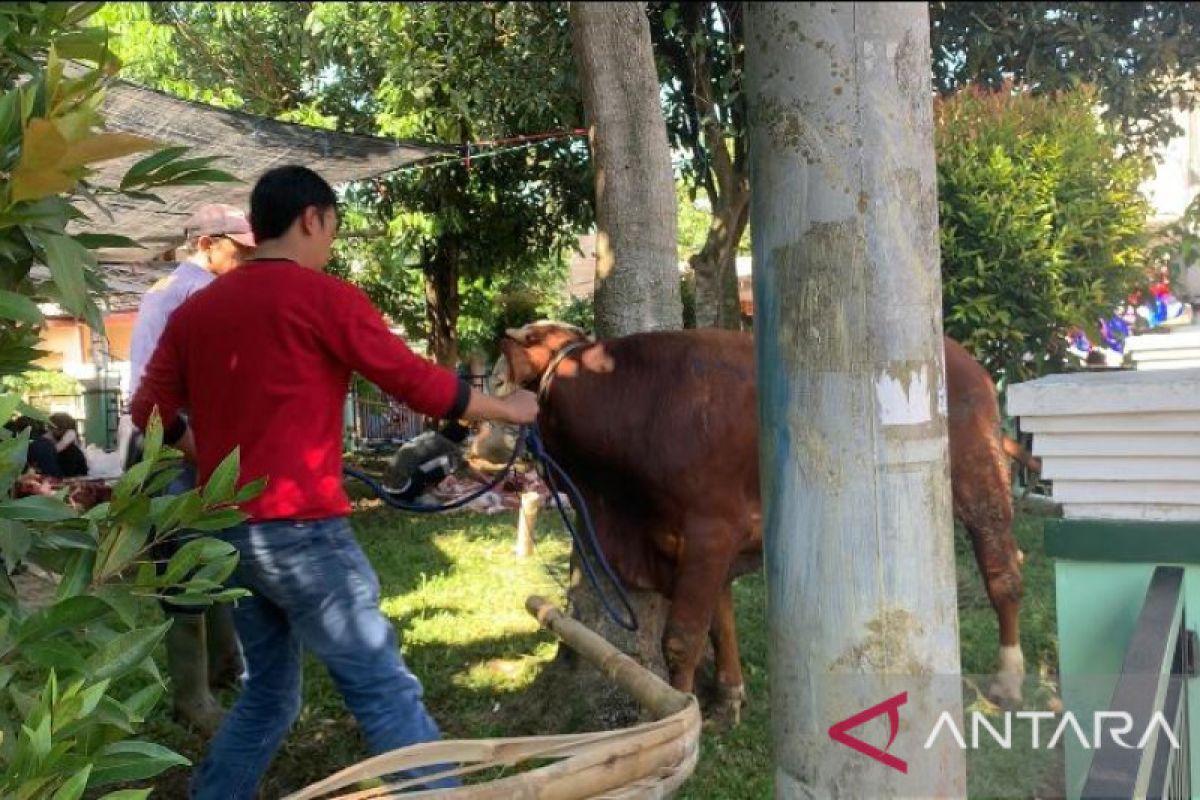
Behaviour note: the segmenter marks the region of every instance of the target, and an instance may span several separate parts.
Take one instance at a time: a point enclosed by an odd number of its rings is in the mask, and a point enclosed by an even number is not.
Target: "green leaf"
[[[111,606],[119,619],[127,628],[131,629],[137,626],[141,613],[141,605],[140,598],[132,592],[131,586],[125,582],[104,585],[96,590],[95,594]]]
[[[97,557],[97,562],[94,573],[95,578],[102,581],[121,572],[129,566],[131,560],[143,549],[150,532],[150,525],[144,522],[140,523],[132,522],[120,525],[115,534],[110,533],[101,544]],[[148,506],[149,500],[142,495],[143,504]]]
[[[75,673],[83,673],[86,669],[86,663],[84,657],[73,647],[63,642],[52,640],[24,644],[20,649],[20,656],[22,661],[37,665],[47,670],[56,669],[64,674]]]
[[[11,439],[0,441],[0,471],[14,473],[13,479],[24,469],[27,458],[27,451],[30,438],[30,429],[27,428]]]
[[[53,497],[44,495],[34,495],[21,498],[17,500],[0,502],[0,518],[14,520],[53,522],[76,518],[78,514],[71,506]]]
[[[171,625],[170,621],[151,628],[137,629],[118,635],[105,644],[100,650],[89,659],[88,666],[92,680],[116,679],[136,668],[150,656]]]
[[[146,482],[143,491],[146,495],[153,496],[150,513],[153,518],[158,519],[169,505],[177,499],[179,495],[171,495],[159,496],[162,491],[184,472],[183,468],[174,467],[165,469],[161,469],[157,472]]]
[[[161,579],[162,585],[166,586],[178,584],[201,563],[207,563],[235,556],[238,552],[236,548],[227,542],[211,537],[203,537],[186,542],[170,559],[166,570]]]
[[[205,506],[217,505],[227,502],[231,499],[239,472],[240,448],[236,448],[228,454],[213,472],[204,486],[202,495]]]
[[[123,789],[108,793],[99,798],[99,800],[147,800],[150,796],[153,789],[149,788],[146,789]]]
[[[28,528],[23,524],[10,520],[0,520],[0,555],[4,560],[7,570],[11,573],[27,554],[32,544],[32,537]]]
[[[135,185],[139,185],[141,179],[162,166],[178,158],[190,149],[185,146],[174,146],[165,148],[140,160],[130,168],[120,183],[120,189],[125,190]]]
[[[80,245],[90,250],[105,248],[140,248],[141,244],[135,240],[128,237],[115,234],[81,233],[72,236]]]
[[[62,600],[81,595],[87,590],[91,583],[95,561],[96,552],[89,550],[80,550],[71,555],[68,561],[68,565],[56,590],[56,600]]]
[[[226,529],[244,522],[248,515],[235,509],[222,509],[207,513],[191,523],[189,529],[208,532]]]
[[[69,236],[56,234],[42,233],[37,238],[42,248],[45,262],[61,294],[65,309],[78,316],[86,316],[90,303],[84,278],[86,266],[95,267],[95,258],[90,252]]]
[[[46,638],[65,631],[81,628],[104,617],[111,612],[110,607],[101,599],[91,596],[80,596],[66,599],[34,613],[20,624],[17,629],[15,643],[21,644]]]
[[[212,183],[233,182],[242,182],[240,179],[224,171],[213,169],[205,169],[183,173],[178,176],[153,184],[157,186],[168,187],[173,186],[204,185]]]
[[[62,785],[56,793],[52,796],[51,800],[77,800],[82,796],[87,784],[93,765],[87,764],[73,775],[69,780]]]
[[[121,741],[108,745],[100,750],[95,761],[95,768],[89,785],[93,787],[105,786],[113,783],[143,780],[153,777],[172,767],[183,766],[190,766],[191,762],[182,756],[160,745],[138,741]]]
[[[155,202],[161,204],[165,204],[164,200],[159,196],[148,192],[127,190],[122,193],[130,198]]]
[[[43,316],[33,301],[27,296],[8,291],[0,290],[0,319],[14,320],[39,325],[44,321]],[[0,415],[7,421],[8,414]]]
[[[21,402],[21,398],[19,394],[13,392],[6,394],[0,394],[0,420],[6,421],[11,417],[18,407]]]
[[[142,462],[153,462],[157,460],[161,450],[163,439],[163,426],[156,408],[151,415],[144,438]]]
[[[235,495],[233,502],[239,505],[259,496],[267,485],[268,481],[267,477],[264,476],[242,486]]]
[[[137,716],[144,719],[151,712],[163,695],[163,688],[161,684],[154,683],[143,687],[124,701],[124,706]]]
[[[18,90],[13,89],[6,92],[0,100],[0,141],[11,142],[15,140],[19,134],[21,122],[20,111],[20,94]]]
[[[29,751],[35,759],[43,759],[49,754],[52,746],[51,727],[51,721],[50,716],[46,714],[35,728],[31,729],[27,726],[22,726],[22,730],[29,743]]]
[[[113,490],[114,499],[126,499],[141,488],[153,466],[152,462],[143,460],[126,471]]]
[[[136,717],[125,706],[110,695],[106,695],[101,698],[95,713],[96,720],[101,724],[111,726],[129,735],[133,735],[135,731]]]

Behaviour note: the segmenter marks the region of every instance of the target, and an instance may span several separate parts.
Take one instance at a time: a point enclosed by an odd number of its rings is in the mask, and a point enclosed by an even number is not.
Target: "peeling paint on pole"
[[[863,709],[845,680],[865,681],[874,703],[885,701],[902,676],[906,687],[959,673],[956,598],[945,415],[946,409],[927,13],[925,4],[752,3],[745,6],[758,368],[776,795],[782,797],[965,796],[962,753],[918,752],[904,775],[829,739],[829,726]],[[948,711],[961,718],[960,698],[936,693],[911,690],[899,720],[900,737]]]

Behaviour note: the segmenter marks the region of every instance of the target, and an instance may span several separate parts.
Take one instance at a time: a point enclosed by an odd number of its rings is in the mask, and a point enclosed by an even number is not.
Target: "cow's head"
[[[582,329],[567,323],[552,321],[539,321],[521,327],[507,330],[499,345],[501,354],[492,372],[493,392],[499,396],[503,396],[518,388],[535,388],[556,353],[573,342],[588,341],[589,337]]]

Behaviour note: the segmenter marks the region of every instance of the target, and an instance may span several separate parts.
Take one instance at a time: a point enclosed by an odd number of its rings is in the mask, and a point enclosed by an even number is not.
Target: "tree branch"
[[[711,26],[708,22],[711,6],[707,3],[684,4],[684,19],[689,41],[687,45],[696,106],[700,116],[704,142],[715,179],[718,196],[723,198],[733,191],[736,180],[732,161],[722,128],[716,115],[708,39],[712,33]]]

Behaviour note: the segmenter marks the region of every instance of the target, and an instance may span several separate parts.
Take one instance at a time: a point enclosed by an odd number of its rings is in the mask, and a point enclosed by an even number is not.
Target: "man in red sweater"
[[[301,647],[310,650],[325,664],[376,754],[440,736],[422,701],[422,687],[403,662],[391,623],[379,609],[379,581],[353,536],[341,471],[343,405],[352,372],[358,372],[420,413],[443,418],[489,419],[514,424],[530,424],[537,415],[536,397],[528,391],[497,399],[474,390],[450,371],[419,358],[393,334],[361,290],[324,273],[338,225],[335,193],[321,177],[302,166],[281,166],[262,175],[249,200],[251,224],[258,246],[256,257],[194,295],[171,316],[131,406],[134,423],[143,430],[156,407],[162,418],[166,440],[192,457],[202,485],[233,448],[240,448],[241,485],[266,475],[266,491],[242,506],[248,522],[219,534],[239,550],[240,562],[230,582],[253,593],[236,604],[234,615],[247,666],[247,684],[193,776],[192,797],[217,800],[254,797],[258,783],[301,708]],[[430,781],[431,788],[457,785],[454,780]]]

